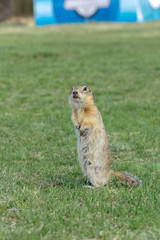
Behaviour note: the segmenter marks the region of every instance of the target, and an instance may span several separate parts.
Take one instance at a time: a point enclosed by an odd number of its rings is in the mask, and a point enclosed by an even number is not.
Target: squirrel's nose
[[[76,95],[79,93],[77,91],[73,91],[73,94]]]

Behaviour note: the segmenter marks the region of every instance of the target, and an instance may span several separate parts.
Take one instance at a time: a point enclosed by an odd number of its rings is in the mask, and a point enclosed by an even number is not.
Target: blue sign
[[[63,23],[82,23],[90,21],[101,21],[134,22],[141,22],[149,20],[156,20],[160,19],[160,0],[34,0],[34,12],[36,25],[58,24]]]

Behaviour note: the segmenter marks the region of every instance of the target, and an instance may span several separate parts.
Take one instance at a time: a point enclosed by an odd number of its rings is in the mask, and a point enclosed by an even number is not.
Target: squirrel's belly
[[[78,155],[81,167],[84,173],[87,174],[86,171],[87,169],[86,168],[89,158],[89,140],[88,142],[89,134],[89,129],[86,129],[82,131],[78,130],[77,129],[78,143]]]
[[[94,185],[93,182],[95,178],[100,179],[97,181],[99,181],[104,185],[106,181],[106,175],[108,171],[110,168],[110,159],[108,159],[108,150],[109,150],[107,145],[108,143],[106,137],[102,136],[101,137],[101,133],[100,133],[96,136],[89,128],[82,131],[79,131],[78,140],[78,152],[80,164],[83,171],[89,178],[91,183]],[[102,134],[103,135],[103,131]]]

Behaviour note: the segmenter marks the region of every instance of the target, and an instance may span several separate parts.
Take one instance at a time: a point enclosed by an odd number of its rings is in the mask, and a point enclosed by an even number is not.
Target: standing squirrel
[[[69,102],[72,109],[72,120],[77,132],[78,138],[78,152],[80,164],[83,171],[88,177],[91,184],[96,187],[99,187],[107,184],[111,177],[113,175],[117,177],[128,185],[132,186],[137,185],[141,185],[141,180],[127,173],[114,171],[110,169],[111,162],[110,153],[110,149],[107,136],[101,115],[94,103],[93,96],[91,90],[86,86],[81,86],[77,85],[73,87],[69,96]]]

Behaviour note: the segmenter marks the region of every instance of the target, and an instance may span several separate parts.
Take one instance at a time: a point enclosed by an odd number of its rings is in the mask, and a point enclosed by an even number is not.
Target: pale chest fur
[[[76,128],[76,132],[78,139],[78,147],[77,145],[78,151],[78,155],[81,167],[84,173],[86,174],[86,170],[87,170],[86,168],[89,163],[89,139],[90,129],[81,130],[77,129]]]

